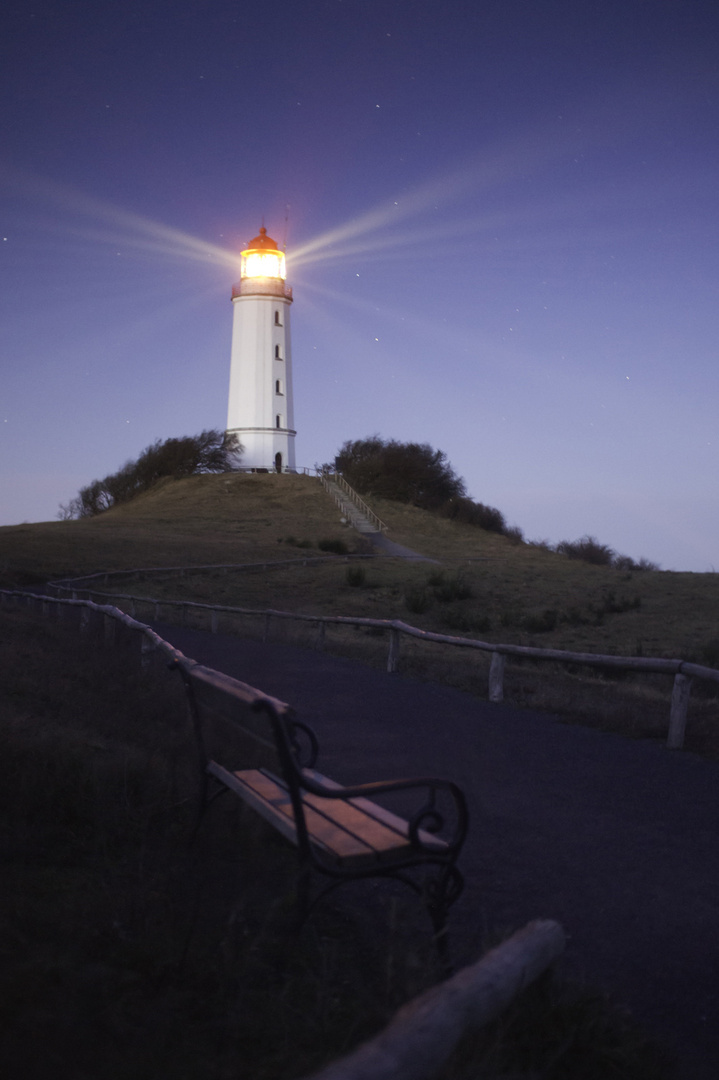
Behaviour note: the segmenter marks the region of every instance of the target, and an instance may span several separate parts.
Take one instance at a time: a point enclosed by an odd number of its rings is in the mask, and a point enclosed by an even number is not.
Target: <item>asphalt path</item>
[[[263,643],[158,624],[157,631],[187,655],[291,703],[318,734],[321,750],[318,768],[339,782],[349,783],[418,775],[444,776],[459,783],[469,800],[470,832],[460,860],[467,888],[453,910],[450,926],[454,962],[461,964],[477,959],[477,945],[487,934],[514,929],[537,917],[558,919],[569,936],[564,967],[575,977],[611,993],[677,1061],[680,1080],[715,1080],[719,1075],[719,849],[719,764],[647,741],[636,741],[560,722],[547,714],[489,703],[453,689],[371,669],[353,661],[285,644]]]

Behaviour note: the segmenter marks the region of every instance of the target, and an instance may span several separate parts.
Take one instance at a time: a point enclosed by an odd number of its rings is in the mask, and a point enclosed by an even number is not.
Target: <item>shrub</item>
[[[319,550],[338,554],[345,555],[349,553],[349,549],[346,543],[340,539],[321,539],[317,545]]]
[[[484,529],[488,531],[502,534],[507,531],[506,523],[503,515],[498,509],[481,504],[463,495],[448,499],[440,508],[441,515],[450,519]]]
[[[195,474],[228,472],[236,467],[243,449],[236,435],[216,430],[206,430],[193,437],[173,438],[153,443],[144,450],[136,461],[129,461],[116,473],[92,482],[84,488],[66,505],[61,504],[58,516],[65,520],[97,515],[117,504],[129,501],[166,477],[178,478]]]
[[[442,581],[434,590],[434,594],[437,599],[442,602],[449,602],[457,600],[463,600],[471,598],[473,594],[472,588],[466,581],[461,573],[457,573],[454,577]]]
[[[505,527],[504,534],[512,543],[518,545],[524,543],[524,537],[522,529],[518,526]]]
[[[616,553],[609,546],[601,544],[596,538],[587,535],[574,542],[562,541],[556,545],[555,551],[572,559],[581,560],[596,565],[611,566],[616,569],[630,574],[635,571],[656,571],[660,569],[659,565],[643,557],[637,562],[628,556]],[[532,545],[551,550],[551,545],[546,541],[530,541]]]
[[[466,495],[463,480],[455,474],[444,453],[426,444],[402,443],[396,440],[385,440],[376,435],[365,439],[345,442],[334,458],[333,468],[344,475],[348,482],[359,491],[432,510],[437,509],[450,499]]]
[[[429,595],[425,589],[416,588],[418,589],[410,589],[405,593],[404,598],[405,605],[409,611],[415,614],[423,614],[428,610],[431,604],[431,600]]]
[[[347,584],[353,587],[360,587],[365,584],[366,576],[366,572],[364,567],[360,565],[352,565],[347,568],[345,577]]]
[[[533,633],[545,633],[555,631],[559,618],[559,614],[557,610],[553,609],[547,609],[539,615],[531,615],[526,618],[524,622],[524,626],[527,631]]]
[[[587,535],[574,542],[564,541],[557,544],[556,551],[565,555],[570,559],[581,560],[594,565],[611,566],[616,553],[609,547],[600,543],[596,538]]]

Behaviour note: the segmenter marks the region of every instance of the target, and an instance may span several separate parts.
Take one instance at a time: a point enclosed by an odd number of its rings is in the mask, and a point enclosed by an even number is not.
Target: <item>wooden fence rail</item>
[[[316,647],[322,649],[325,643],[325,629],[329,624],[373,628],[389,633],[387,671],[394,674],[399,670],[401,636],[454,647],[476,650],[491,654],[488,688],[488,698],[493,704],[504,701],[504,677],[507,657],[513,657],[566,664],[577,664],[591,668],[673,675],[674,680],[666,745],[671,749],[682,749],[684,742],[692,680],[696,678],[719,683],[719,670],[679,659],[607,655],[488,642],[422,630],[400,620],[387,620],[349,616],[332,616],[301,614],[271,609],[249,609],[232,606],[168,600],[118,593],[104,593],[81,584],[101,575],[77,579],[73,588],[68,581],[49,583],[48,587],[60,591],[71,591],[75,599],[83,592],[89,600],[92,596],[125,602],[135,614],[137,604],[152,605],[156,622],[162,608],[180,608],[180,621],[184,626],[189,610],[209,612],[211,632],[218,633],[219,614],[262,617],[263,621],[263,640],[268,641],[272,619],[314,623],[318,628]]]
[[[210,571],[219,571],[223,574],[232,571],[264,571],[295,566],[303,566],[360,559],[388,558],[371,554],[351,554],[340,556],[332,555],[305,556],[291,559],[237,564],[213,564],[170,567],[144,567],[98,572],[91,574],[61,579],[47,584],[58,592],[72,592],[88,583],[97,582],[108,584],[111,578],[136,576],[142,577],[178,575],[182,576]]]
[[[535,920],[484,956],[479,962],[466,968],[402,1007],[387,1028],[344,1058],[334,1062],[307,1080],[428,1080],[443,1067],[466,1031],[479,1029],[498,1017],[521,991],[539,977],[561,954],[565,946],[565,935],[561,925],[552,920]]]

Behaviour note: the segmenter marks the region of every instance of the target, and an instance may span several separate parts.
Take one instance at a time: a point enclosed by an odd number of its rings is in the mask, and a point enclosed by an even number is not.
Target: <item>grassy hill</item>
[[[470,526],[450,521],[402,504],[373,499],[373,508],[388,523],[390,537],[437,562],[413,562],[383,557],[349,565],[342,559],[302,567],[300,559],[319,554],[321,541],[343,541],[351,552],[367,553],[367,542],[341,523],[338,511],[315,477],[225,474],[164,481],[148,493],[92,519],[0,528],[0,583],[13,586],[103,570],[149,567],[299,561],[295,565],[247,573],[206,572],[161,580],[124,578],[114,586],[121,593],[317,614],[363,615],[381,619],[400,618],[423,629],[486,640],[609,654],[677,657],[719,666],[719,575],[625,570],[591,565]],[[556,672],[543,665],[513,665],[507,691],[514,700],[589,719],[615,712],[617,694],[627,702],[611,723],[643,735],[665,731],[670,678],[632,676],[617,683],[617,676],[562,671],[561,692],[557,690]],[[403,668],[485,692],[486,659],[437,646],[433,655],[403,646]],[[385,642],[355,633],[352,640],[338,641],[338,646],[371,662],[383,662]],[[713,691],[696,683],[694,693],[708,728],[713,726]]]
[[[401,618],[428,629],[505,641],[598,652],[676,656],[712,664],[719,662],[719,575],[652,571],[632,572],[591,565],[397,503],[375,499],[373,506],[389,526],[389,537],[440,563],[410,563],[381,557],[367,566],[364,583],[349,585],[345,566],[294,568],[259,575],[198,575],[157,586],[143,582],[142,593],[248,606],[260,604],[290,610],[330,614],[362,614],[382,618]],[[150,492],[95,518],[0,528],[0,584],[14,586],[102,570],[278,561],[320,554],[317,544],[324,540],[343,541],[351,552],[371,551],[359,535],[342,524],[335,505],[314,477],[234,474],[197,476],[162,482]]]

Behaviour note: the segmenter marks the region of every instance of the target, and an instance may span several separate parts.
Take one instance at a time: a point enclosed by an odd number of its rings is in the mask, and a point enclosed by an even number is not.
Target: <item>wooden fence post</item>
[[[670,719],[666,746],[670,749],[679,749],[683,747],[692,679],[680,673],[675,676],[671,701]]]
[[[325,629],[326,625],[323,621],[319,621],[317,625],[317,634],[315,648],[319,651],[323,651],[325,643]]]
[[[106,645],[114,645],[116,632],[116,621],[110,614],[104,614],[104,641]]]
[[[504,696],[504,689],[503,685],[506,656],[498,652],[493,652],[490,668],[489,677],[489,701],[495,703],[502,703]]]
[[[398,668],[400,645],[400,635],[398,629],[390,628],[390,644],[387,665],[387,673],[396,673]]]
[[[211,632],[214,634],[218,634],[219,614],[215,609],[211,613]]]
[[[262,641],[266,643],[269,639],[270,629],[270,623],[271,617],[269,613],[266,613],[264,618],[263,635]]]

